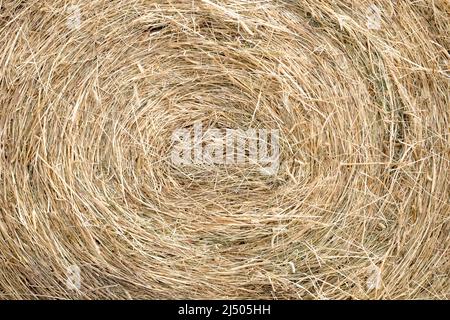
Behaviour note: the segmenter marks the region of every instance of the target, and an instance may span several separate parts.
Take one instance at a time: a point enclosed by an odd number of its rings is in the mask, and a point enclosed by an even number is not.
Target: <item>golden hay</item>
[[[276,1],[212,0],[122,1],[0,0],[0,299],[50,298],[113,299],[169,298],[388,299],[450,299],[450,110],[449,53],[450,8],[448,0],[387,1],[330,1],[320,0]],[[191,128],[196,121],[207,127],[238,129],[278,129],[280,133],[280,167],[276,175],[262,175],[256,164],[242,166],[194,164],[180,167],[171,162],[172,133],[179,128]]]

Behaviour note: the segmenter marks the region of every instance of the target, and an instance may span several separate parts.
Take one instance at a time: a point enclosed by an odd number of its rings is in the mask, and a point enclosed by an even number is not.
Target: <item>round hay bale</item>
[[[449,298],[450,137],[449,52],[450,9],[448,1],[319,1],[315,0],[281,1],[206,0],[200,1],[77,1],[0,0],[0,298],[162,299],[199,298],[310,299],[384,299]],[[245,138],[241,149],[223,139],[228,134]],[[261,163],[262,145],[277,156]],[[180,159],[174,157],[174,149],[188,145]]]

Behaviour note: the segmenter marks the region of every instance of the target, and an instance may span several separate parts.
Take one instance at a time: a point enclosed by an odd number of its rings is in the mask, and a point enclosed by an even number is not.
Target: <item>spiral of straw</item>
[[[389,1],[261,0],[126,1],[0,0],[0,299],[179,299],[183,298],[304,299],[449,299],[450,290],[450,136],[449,52],[450,8],[448,0]],[[279,129],[280,165],[275,175],[262,175],[257,165],[176,165],[171,161],[172,133],[180,128],[191,128],[197,122],[219,129]]]

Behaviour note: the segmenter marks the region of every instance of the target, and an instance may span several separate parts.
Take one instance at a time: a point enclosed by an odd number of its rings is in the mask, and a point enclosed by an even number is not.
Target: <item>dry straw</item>
[[[251,298],[326,299],[449,298],[450,247],[450,144],[449,49],[450,9],[448,0],[387,1],[330,1],[320,0],[276,1],[210,0],[124,1],[0,0],[0,298]],[[170,161],[173,131],[191,127],[196,120],[206,127],[238,129],[278,129],[280,133],[280,166],[276,175],[262,175],[257,164],[208,166],[201,164],[178,166]]]

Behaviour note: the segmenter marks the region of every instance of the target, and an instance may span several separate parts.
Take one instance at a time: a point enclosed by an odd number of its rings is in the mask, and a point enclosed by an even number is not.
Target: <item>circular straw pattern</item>
[[[284,299],[449,298],[450,135],[449,52],[450,8],[447,0],[423,1],[215,1],[66,1],[8,0],[0,2],[0,298],[223,298]],[[279,130],[279,167],[275,174],[264,174],[259,163],[213,165],[199,162],[180,166],[172,161],[173,133],[181,129],[192,131],[197,122],[206,128]]]

